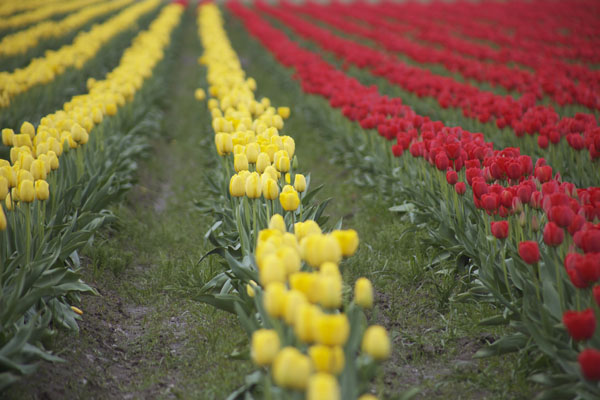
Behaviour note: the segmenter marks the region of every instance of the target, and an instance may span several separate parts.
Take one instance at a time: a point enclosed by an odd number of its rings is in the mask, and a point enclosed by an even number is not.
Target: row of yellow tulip
[[[275,212],[267,222],[269,227],[258,232],[256,246],[251,247],[252,254],[257,270],[258,281],[247,281],[246,294],[254,301],[253,306],[261,315],[251,340],[251,358],[258,367],[269,367],[266,379],[295,397],[298,392],[305,392],[308,400],[350,398],[374,399],[374,395],[359,393],[355,386],[358,379],[355,363],[358,351],[348,338],[358,337],[362,343],[362,356],[371,363],[389,357],[390,343],[386,330],[380,326],[365,327],[355,311],[373,307],[373,289],[369,280],[362,278],[356,282],[352,304],[343,304],[343,282],[339,267],[342,258],[353,255],[360,242],[355,230],[337,230],[324,234],[318,223],[310,219],[292,224],[289,232],[284,216]],[[295,217],[286,219],[294,222],[301,201],[299,193],[306,191],[307,182],[303,175],[295,173],[295,142],[291,137],[279,135],[291,111],[286,107],[274,108],[266,97],[257,102],[254,94],[256,81],[246,77],[239,60],[228,39],[218,7],[212,3],[200,6],[198,18],[199,33],[205,52],[199,61],[207,67],[208,99],[217,153],[222,157],[227,179],[232,167],[237,172],[229,179],[229,196],[253,198],[253,207],[268,207],[269,201],[279,198],[282,210]],[[206,93],[200,88],[196,93],[197,100],[204,100]]]
[[[134,1],[132,0],[114,0],[104,3],[91,5],[71,14],[60,20],[56,21],[51,20],[43,21],[26,29],[5,36],[0,42],[0,56],[11,56],[24,53],[29,49],[37,45],[40,40],[52,38],[60,37],[83,26],[93,19],[119,9]]]
[[[46,19],[55,15],[58,15],[70,12],[100,1],[102,0],[75,0],[66,2],[49,4],[30,11],[0,19],[0,26],[4,29],[12,29],[17,28]]]
[[[45,56],[32,60],[26,67],[18,69],[12,72],[0,72],[0,108],[8,106],[14,96],[27,90],[33,86],[50,82],[65,71],[68,67],[82,68],[85,63],[96,55],[102,46],[118,34],[129,28],[143,15],[157,8],[160,4],[161,0],[145,0],[129,7],[105,22],[95,26],[89,31],[79,33],[72,44],[66,45],[55,51],[48,51]]]
[[[4,145],[11,146],[10,156],[11,162],[0,160],[0,200],[5,200],[6,208],[11,211],[17,202],[29,202],[48,199],[49,189],[46,179],[49,172],[59,167],[59,158],[65,149],[76,148],[88,142],[91,130],[102,121],[105,115],[111,116],[116,114],[118,108],[131,100],[147,78],[151,76],[153,68],[163,57],[163,50],[170,41],[171,32],[179,22],[183,7],[173,4],[165,7],[147,30],[140,33],[133,41],[132,45],[124,52],[119,65],[101,81],[88,80],[89,93],[83,95],[75,96],[65,104],[63,109],[42,118],[36,130],[32,123],[24,122],[18,134],[7,128],[2,130],[2,138]],[[0,229],[6,228],[6,219],[4,213],[0,211]]]
[[[37,0],[21,1],[17,2],[12,0],[5,0],[0,3],[0,17],[9,16],[29,10],[61,1],[63,0]]]

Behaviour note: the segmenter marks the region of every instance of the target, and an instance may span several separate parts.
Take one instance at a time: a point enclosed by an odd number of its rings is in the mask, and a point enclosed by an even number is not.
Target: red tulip
[[[545,166],[536,167],[535,170],[535,177],[542,183],[549,181],[552,177],[552,169],[550,166],[544,165]]]
[[[526,263],[531,264],[535,264],[539,261],[540,257],[539,247],[537,242],[533,241],[524,241],[519,243],[518,247],[518,251],[520,256]]]
[[[508,236],[509,230],[509,225],[508,221],[499,221],[495,222],[491,222],[491,229],[492,235],[498,239],[504,239]]]
[[[466,185],[464,182],[460,181],[461,182],[456,183],[455,188],[456,193],[460,195],[463,195],[466,191]]]
[[[596,326],[596,320],[593,309],[589,308],[583,311],[564,311],[562,320],[570,335],[575,340],[584,340],[589,339],[593,336]]]
[[[600,307],[600,284],[599,286],[598,284],[593,287],[593,295],[597,305]]]
[[[578,356],[578,361],[581,368],[582,372],[586,379],[594,381],[600,380],[600,351],[593,349],[589,348],[582,351]]]
[[[588,253],[584,255],[577,258],[575,263],[575,267],[578,273],[586,282],[591,283],[596,282],[600,277],[600,254],[594,253]]]
[[[555,206],[550,208],[548,216],[550,220],[556,223],[559,227],[565,228],[569,226],[572,222],[575,215],[572,209],[568,206],[564,206]]]
[[[545,227],[543,233],[543,238],[545,243],[550,246],[559,246],[563,242],[564,238],[564,231],[558,226],[553,222],[549,222]]]
[[[600,229],[591,229],[584,232],[581,239],[581,248],[587,253],[600,253]]]
[[[448,170],[446,173],[446,179],[449,185],[455,185],[458,181],[458,175],[456,171],[452,170]]]
[[[435,162],[436,166],[439,170],[444,171],[448,168],[449,164],[449,160],[447,156],[444,152],[441,152],[437,154],[435,158]]]

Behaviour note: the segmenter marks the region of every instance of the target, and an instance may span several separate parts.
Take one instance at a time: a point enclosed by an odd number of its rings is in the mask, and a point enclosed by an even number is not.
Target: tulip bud
[[[533,241],[524,241],[519,243],[518,248],[518,252],[520,256],[526,263],[531,264],[535,264],[539,261],[540,257],[539,247],[537,242]]]
[[[2,207],[1,205],[0,208],[0,231],[6,230],[7,224],[6,216]]]
[[[315,330],[314,335],[317,342],[323,345],[334,346],[338,345],[343,346],[346,342],[348,338],[350,329],[348,320],[346,314],[322,314],[315,319]]]
[[[590,339],[593,337],[596,327],[596,319],[592,307],[582,311],[564,311],[562,320],[571,337],[575,340],[585,340]]]
[[[354,254],[359,244],[359,240],[357,232],[353,229],[349,229],[347,230],[336,230],[332,232],[332,234],[339,244],[342,252],[342,255],[348,257]]]
[[[286,279],[287,272],[284,264],[282,260],[274,254],[269,254],[271,255],[267,255],[262,263],[262,266],[259,272],[260,283],[264,287],[268,286],[271,282],[280,282],[284,283]]]
[[[262,188],[263,196],[268,200],[274,200],[278,198],[279,194],[279,188],[276,181],[270,178],[266,179],[264,183]]]
[[[49,183],[44,180],[36,180],[35,183],[35,198],[41,201],[47,200],[49,197]]]
[[[373,290],[371,282],[366,278],[360,278],[356,281],[355,286],[354,296],[355,303],[364,308],[372,308],[373,304]]]
[[[588,348],[580,352],[578,356],[578,362],[580,366],[582,372],[586,379],[593,381],[600,381],[600,351],[592,348]]]
[[[537,215],[533,214],[531,220],[531,228],[533,232],[538,232],[540,228],[540,222],[537,216]]]
[[[261,180],[259,174],[256,172],[252,172],[246,180],[245,187],[246,196],[253,199],[260,198],[262,190],[261,185]]]
[[[106,114],[110,116],[112,116],[116,115],[117,111],[117,105],[113,102],[111,102],[106,105]]]
[[[30,173],[31,173],[34,180],[45,180],[46,178],[46,167],[44,163],[41,159],[37,159],[32,162],[30,169]]]
[[[262,286],[266,288],[265,289],[263,297],[263,304],[267,312],[270,316],[275,318],[282,317],[285,309],[285,299],[287,292],[285,285],[281,282],[273,282],[266,286]]]
[[[290,161],[289,157],[284,155],[278,158],[276,165],[277,170],[281,172],[285,172],[289,171],[290,167]]]
[[[5,199],[9,192],[9,183],[5,176],[4,176],[0,174],[0,201],[5,200]]]
[[[291,326],[295,323],[296,314],[299,309],[300,305],[307,303],[307,299],[302,292],[295,290],[289,290],[285,299],[284,312],[284,318],[287,324]]]
[[[301,193],[305,191],[306,189],[306,180],[303,174],[296,174],[295,177],[294,182],[294,186],[295,190]]]
[[[288,107],[278,107],[277,109],[278,115],[280,115],[283,119],[287,119],[290,115],[290,108]]]
[[[248,143],[245,149],[245,153],[249,163],[253,164],[257,163],[258,157],[260,153],[260,146],[255,142],[253,143]]]
[[[322,313],[319,307],[308,303],[304,303],[299,306],[295,316],[294,327],[294,333],[299,339],[305,343],[312,343],[315,339],[314,334],[316,330],[315,322]]]
[[[274,229],[278,230],[283,233],[286,232],[286,228],[285,223],[283,217],[279,214],[274,214],[271,218],[269,224],[269,229]]]
[[[288,136],[284,136],[282,140],[283,144],[283,149],[288,153],[288,157],[293,158],[296,163],[293,168],[297,168],[297,161],[294,157],[295,151],[295,143],[294,139]]]
[[[5,201],[6,207],[9,211],[13,210],[14,206],[13,199],[13,193],[16,193],[16,188],[13,188],[10,193],[6,196]],[[18,201],[17,200],[15,197],[14,201]]]
[[[12,129],[8,128],[4,128],[3,130],[2,128],[2,139],[3,145],[9,147],[9,146],[13,146],[14,131]]]
[[[318,373],[311,376],[308,383],[307,400],[340,400],[341,398],[339,385],[337,379],[332,375],[324,373]]]
[[[245,195],[245,182],[242,176],[236,174],[232,176],[230,180],[229,189],[231,196],[236,197],[241,197]]]
[[[58,169],[59,165],[59,161],[57,155],[54,151],[50,150],[48,153],[48,163],[52,171]]]
[[[314,345],[309,348],[308,352],[315,370],[321,372],[337,375],[342,371],[345,362],[344,353],[342,347],[338,346],[331,347],[322,345]]]
[[[285,183],[288,185],[292,184],[291,183],[291,178],[290,173],[286,173],[285,176]]]
[[[26,134],[29,135],[30,138],[33,139],[35,135],[35,129],[33,125],[29,122],[25,121],[21,126],[20,131],[22,134]]]
[[[259,329],[252,333],[251,350],[251,357],[254,363],[259,366],[267,366],[272,363],[280,349],[280,341],[277,332],[273,330],[263,329]]]
[[[275,383],[280,387],[299,390],[304,390],[307,385],[311,369],[310,359],[304,355],[297,349],[293,347],[286,347],[278,353],[273,362],[272,368],[272,372]]]
[[[261,152],[258,156],[256,162],[256,168],[258,172],[263,173],[267,167],[271,165],[271,161],[269,156],[267,153]]]
[[[205,89],[199,88],[195,90],[194,95],[194,96],[197,101],[201,101],[205,99],[206,98],[206,94],[204,90]]]
[[[255,296],[255,291],[254,287],[258,285],[257,284],[255,281],[252,280],[247,284],[246,289],[247,295],[252,298],[256,297]]]
[[[376,360],[383,360],[389,357],[390,353],[390,341],[387,333],[384,327],[375,325],[367,328],[363,337],[362,346],[362,351],[369,355]]]
[[[282,207],[285,211],[295,211],[298,207],[300,203],[300,200],[297,192],[293,191],[294,192],[288,192],[286,193],[282,192],[279,196],[280,203]]]
[[[320,276],[319,279],[320,296],[319,297],[319,304],[325,308],[332,309],[336,309],[340,307],[342,303],[342,280],[332,276]]]
[[[35,198],[35,194],[34,183],[32,180],[23,180],[19,183],[18,192],[18,200],[27,203],[33,202]]]
[[[249,166],[248,160],[245,154],[235,154],[234,157],[234,167],[237,173],[238,172],[242,170],[248,170]]]

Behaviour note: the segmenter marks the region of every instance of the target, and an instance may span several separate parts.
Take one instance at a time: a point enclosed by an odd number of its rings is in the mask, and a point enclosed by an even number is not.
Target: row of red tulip
[[[559,60],[566,59],[597,63],[600,59],[593,47],[598,45],[598,37],[600,33],[597,22],[598,3],[593,0],[578,1],[575,6],[572,2],[549,2],[542,0],[529,2],[513,1],[498,3],[484,3],[456,2],[445,4],[404,3],[398,4],[387,2],[379,3],[396,22],[402,21],[411,25],[416,24],[420,29],[424,20],[435,22],[434,26],[428,23],[427,28],[444,28],[459,36],[495,45],[508,58],[513,54],[520,55],[535,52],[535,57]]]
[[[257,8],[277,18],[303,37],[313,41],[326,50],[335,54],[349,64],[369,69],[373,75],[384,77],[390,82],[420,97],[434,97],[442,108],[454,107],[462,109],[463,115],[484,123],[494,119],[498,128],[511,127],[517,136],[539,133],[538,144],[543,148],[547,147],[549,142],[556,144],[560,142],[562,137],[567,137],[567,142],[575,151],[587,148],[592,160],[600,158],[600,129],[594,115],[578,113],[575,117],[561,118],[552,107],[536,105],[535,96],[524,95],[518,101],[510,96],[502,96],[481,90],[471,85],[459,82],[451,78],[437,75],[425,69],[408,65],[382,51],[344,39],[297,16],[282,8],[270,6],[258,1]]]
[[[542,210],[549,221],[544,230],[544,240],[547,246],[554,246],[565,240],[565,231],[572,243],[565,259],[565,269],[575,287],[587,287],[595,285],[593,291],[598,302],[598,281],[600,277],[600,224],[594,224],[600,217],[600,188],[579,189],[553,175],[551,167],[539,160],[534,167],[530,158],[515,148],[494,151],[492,143],[486,142],[481,134],[474,134],[458,127],[448,128],[441,122],[417,115],[399,100],[382,96],[373,88],[366,87],[324,61],[320,56],[302,48],[265,22],[258,14],[240,4],[230,3],[229,7],[234,14],[241,18],[251,34],[259,39],[282,64],[295,69],[295,77],[299,80],[304,91],[328,98],[332,107],[339,108],[347,118],[360,122],[365,129],[377,128],[389,122],[401,128],[392,136],[378,128],[380,135],[396,142],[393,149],[395,156],[401,156],[407,148],[413,157],[422,157],[438,169],[446,172],[447,181],[462,196],[468,187],[458,176],[464,176],[472,189],[474,205],[490,213],[502,216],[522,212],[523,207]],[[592,380],[600,380],[600,350],[589,348],[581,352],[579,360],[584,376]],[[520,258],[526,263],[535,264],[540,260],[540,250],[537,241],[522,241],[518,245]],[[567,329],[576,341],[578,337],[572,315],[584,315],[590,321],[589,310],[579,314],[566,311],[563,320]],[[508,221],[492,226],[492,233],[499,239],[507,238],[508,232]]]
[[[454,50],[458,46],[467,54],[481,53],[478,49],[482,47],[494,55],[496,51],[487,46],[478,45],[469,41],[454,38],[446,31],[423,27],[417,38],[433,41],[435,45],[418,42],[405,37],[407,29],[400,27],[399,35],[395,23],[388,22],[387,15],[380,5],[361,5],[349,4],[315,5],[307,3],[301,5],[284,5],[285,10],[291,8],[326,22],[344,32],[369,38],[389,51],[400,52],[414,60],[423,63],[441,64],[450,71],[459,73],[467,78],[500,86],[508,90],[515,90],[524,95],[533,96],[540,100],[544,94],[549,96],[559,104],[580,104],[593,109],[600,109],[600,79],[575,82],[555,63],[544,63],[542,68],[533,72],[518,66],[510,66],[500,62],[491,63],[460,54]],[[444,47],[441,50],[435,47],[440,44]],[[355,22],[344,17],[353,17]]]

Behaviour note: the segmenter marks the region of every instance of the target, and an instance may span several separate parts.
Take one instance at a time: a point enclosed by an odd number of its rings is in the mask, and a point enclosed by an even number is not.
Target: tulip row
[[[343,115],[354,121],[373,115],[374,127],[387,121],[411,121],[411,134],[399,136],[391,151],[401,160],[401,170],[393,163],[379,163],[397,180],[405,185],[401,190],[443,229],[431,229],[431,235],[442,243],[458,244],[478,268],[478,278],[485,292],[491,293],[499,304],[507,309],[504,315],[486,323],[511,321],[520,332],[499,342],[480,354],[518,349],[532,339],[540,351],[567,373],[563,389],[590,399],[600,392],[599,382],[600,336],[595,329],[598,310],[598,281],[600,277],[600,228],[597,224],[600,191],[594,188],[574,190],[572,185],[552,178],[551,168],[540,162],[534,167],[529,157],[520,155],[518,148],[492,151],[492,144],[484,141],[481,134],[473,134],[460,128],[451,128],[417,115],[397,99],[389,99],[362,85],[326,63],[318,56],[301,48],[266,23],[254,12],[238,4],[229,4],[231,11],[242,19],[250,33],[257,38],[285,65],[294,67],[304,90],[328,98],[331,106],[342,109]],[[347,140],[351,149],[361,148],[360,133],[349,124],[336,119],[331,123],[343,125],[348,133],[357,132]],[[390,153],[368,139],[372,149],[383,159]],[[512,180],[507,165],[518,165],[520,180]],[[473,202],[464,197],[468,188],[463,179],[471,186]],[[543,221],[547,222],[541,242],[538,233]],[[455,162],[463,150],[468,154],[464,161]],[[587,345],[581,346],[568,337],[574,340],[587,339]],[[407,162],[407,157],[413,157],[415,161]],[[584,333],[577,333],[582,324]],[[586,311],[571,313],[571,309]],[[500,218],[509,220],[489,222]],[[572,362],[579,359],[578,367]]]
[[[11,16],[5,18],[0,20],[0,25],[4,29],[12,29],[17,28],[46,19],[55,15],[58,15],[70,12],[100,1],[101,0],[73,0],[57,4],[51,4],[38,8],[34,10]]]
[[[566,76],[557,76],[558,71],[554,70],[536,73],[517,67],[506,66],[499,63],[492,64],[447,51],[447,43],[443,43],[443,50],[407,39],[395,34],[395,25],[386,21],[386,15],[381,11],[374,11],[380,7],[348,5],[306,5],[292,6],[294,10],[310,15],[348,33],[368,38],[392,52],[399,52],[420,63],[443,65],[447,70],[460,73],[464,78],[503,87],[507,90],[514,90],[523,95],[541,100],[543,94],[550,96],[559,104],[581,104],[593,109],[600,109],[600,99],[596,94],[600,89],[596,82],[581,82],[578,86]],[[343,16],[356,18],[357,22],[348,21]],[[365,22],[371,26],[359,25],[358,21]]]
[[[32,60],[26,67],[18,69],[12,72],[0,72],[0,108],[9,106],[12,98],[16,95],[24,92],[34,86],[51,82],[59,75],[63,74],[67,68],[72,67],[81,69],[85,63],[96,55],[100,49],[104,45],[119,33],[127,29],[143,15],[157,8],[160,4],[160,0],[145,0],[129,7],[105,22],[95,26],[89,31],[78,34],[72,44],[66,45],[55,51],[46,52],[45,56]]]
[[[15,134],[9,129],[3,130],[3,140],[11,147],[11,165],[3,159],[0,171],[0,192],[4,207],[0,206],[0,280],[2,295],[0,299],[0,352],[5,360],[0,367],[0,390],[36,368],[31,362],[41,358],[52,361],[60,360],[44,350],[41,343],[51,333],[50,326],[77,330],[76,318],[82,311],[69,305],[77,301],[80,293],[94,293],[93,289],[81,281],[78,251],[92,238],[99,226],[113,218],[105,208],[109,203],[118,199],[131,185],[136,166],[131,158],[146,150],[146,134],[156,130],[157,123],[151,113],[162,88],[160,80],[154,76],[157,65],[164,58],[173,31],[179,22],[183,9],[180,5],[169,5],[164,7],[148,29],[139,33],[124,53],[118,66],[110,72],[104,80],[89,81],[89,93],[71,98],[62,109],[43,118],[36,127],[29,122],[24,123],[19,134]]]
[[[61,0],[30,0],[32,1],[17,2],[5,1],[0,4],[0,17],[8,16],[36,8],[41,6],[60,1]]]
[[[359,240],[355,230],[337,230],[324,234],[319,223],[322,208],[309,204],[315,192],[307,192],[310,179],[295,172],[297,163],[293,138],[279,135],[290,112],[288,107],[273,108],[267,98],[255,100],[256,81],[246,77],[236,54],[229,42],[218,7],[212,4],[202,4],[198,14],[199,34],[205,50],[199,62],[207,67],[208,107],[211,113],[217,153],[222,163],[222,181],[217,186],[230,207],[225,210],[219,228],[222,234],[214,235],[214,227],[209,233],[212,241],[227,248],[224,253],[231,270],[216,277],[203,288],[206,302],[237,313],[244,328],[251,337],[251,359],[260,368],[263,393],[272,398],[301,398],[303,391],[307,399],[357,399],[375,399],[373,395],[365,394],[376,363],[388,357],[390,352],[390,341],[384,328],[379,326],[367,327],[362,309],[373,307],[373,291],[370,282],[362,277],[356,282],[354,302],[343,305],[343,283],[339,267],[342,257],[351,256],[356,250]],[[203,101],[206,96],[204,90],[196,90],[196,98]],[[211,213],[221,209],[221,204],[206,207]],[[232,167],[237,173],[230,178]],[[233,238],[223,243],[223,237]]]
[[[112,0],[114,1],[89,6],[84,8],[79,11],[69,15],[58,21],[44,21],[26,29],[4,36],[0,42],[0,56],[11,56],[24,53],[29,49],[37,45],[40,40],[59,37],[80,28],[93,19],[119,9],[134,1],[132,0]]]
[[[478,119],[486,123],[492,116],[496,117],[500,128],[511,127],[517,136],[539,132],[538,145],[544,147],[550,142],[555,144],[560,142],[562,136],[566,136],[568,145],[560,146],[561,151],[551,151],[549,155],[554,164],[562,163],[561,173],[574,181],[584,185],[597,184],[600,179],[596,167],[598,155],[596,141],[600,141],[600,133],[595,118],[591,115],[578,114],[575,118],[560,118],[554,111],[547,107],[535,105],[535,99],[524,97],[518,101],[509,96],[498,96],[455,81],[450,78],[437,76],[420,68],[408,66],[382,52],[337,36],[281,9],[260,3],[256,7],[272,15],[302,36],[311,40],[327,51],[335,54],[348,63],[353,64],[360,68],[368,68],[373,75],[383,77],[393,84],[398,85],[408,92],[423,96],[434,97],[442,108],[451,107],[462,107],[465,117]],[[583,169],[577,166],[584,160],[577,153],[585,148],[589,151],[590,159],[586,160]],[[395,134],[399,127],[392,126],[390,134]],[[576,163],[564,162],[563,158],[567,160],[575,159]],[[371,121],[367,120],[363,122],[368,125]],[[541,143],[539,138],[547,139]],[[574,157],[566,156],[572,152]]]

